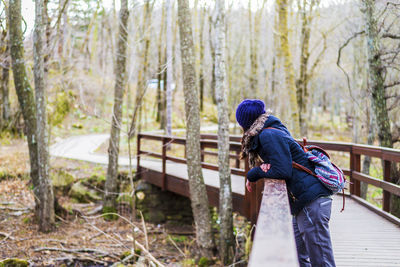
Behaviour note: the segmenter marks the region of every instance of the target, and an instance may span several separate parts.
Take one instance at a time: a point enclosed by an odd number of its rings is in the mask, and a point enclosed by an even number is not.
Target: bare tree
[[[35,67],[35,85],[39,91],[37,93],[40,101],[39,105],[40,119],[36,119],[36,110],[34,94],[27,76],[25,66],[23,40],[21,23],[22,19],[21,14],[21,0],[11,0],[9,7],[10,46],[13,74],[15,87],[25,123],[25,131],[28,141],[29,154],[31,170],[31,176],[34,187],[35,201],[36,205],[35,212],[39,222],[39,230],[46,232],[52,230],[54,226],[54,202],[51,184],[46,175],[46,156],[46,145],[41,138],[45,138],[45,129],[38,137],[37,124],[38,120],[42,125],[44,116],[43,110],[45,106],[43,91],[44,89],[43,80],[39,80],[43,77],[43,64],[35,60],[40,65]],[[35,7],[36,12],[35,25],[35,40],[40,35],[42,20],[41,12],[43,1],[37,1]],[[40,56],[40,48],[35,44],[35,57]],[[36,68],[42,69],[37,74]],[[42,146],[38,150],[38,145]]]
[[[260,24],[263,12],[267,0],[263,0],[261,7],[256,11],[253,19],[253,10],[251,4],[254,0],[249,0],[248,4],[249,24],[249,32],[250,36],[249,38],[250,46],[249,44],[250,52],[250,66],[249,83],[251,98],[259,96],[258,81],[258,70],[259,72],[258,63],[258,57],[260,28]]]
[[[172,40],[173,36],[172,35],[172,6],[173,0],[166,0],[167,9],[166,28],[167,26],[166,35],[166,52],[167,70],[166,93],[166,132],[169,137],[172,133],[172,95],[173,73],[173,59]]]
[[[55,225],[54,204],[54,198],[52,186],[49,176],[49,160],[47,128],[46,103],[46,90],[44,72],[44,53],[43,49],[44,43],[44,19],[43,15],[44,5],[43,0],[35,0],[35,24],[33,40],[34,40],[34,71],[35,93],[37,116],[37,127],[36,132],[38,160],[39,189],[40,203],[42,207],[39,211],[39,215],[41,224],[40,228],[44,231],[49,231],[53,229]]]
[[[319,64],[323,55],[327,48],[325,35],[323,33],[324,44],[322,49],[310,68],[310,56],[312,52],[310,48],[311,29],[313,20],[315,15],[315,10],[319,5],[320,0],[312,0],[310,1],[304,0],[298,4],[302,23],[300,41],[300,64],[298,80],[296,81],[298,110],[299,116],[300,134],[307,137],[308,131],[307,115],[308,109],[308,105],[310,101],[309,83],[313,76],[316,68]]]
[[[178,0],[178,18],[180,33],[181,61],[182,62],[184,95],[185,101],[186,127],[186,151],[191,202],[196,228],[197,243],[202,255],[209,258],[212,256],[212,250],[214,246],[208,202],[207,194],[202,173],[201,161],[200,138],[200,122],[199,105],[198,90],[196,86],[195,61],[191,17],[188,0]]]
[[[3,16],[0,21],[1,25],[2,25],[2,29],[0,37],[1,38],[0,43],[1,47],[0,48],[2,56],[1,58],[2,62],[1,70],[0,93],[1,93],[0,106],[1,110],[0,111],[1,116],[0,119],[0,128],[8,127],[11,116],[11,112],[9,96],[9,70],[10,66],[9,49],[9,35],[8,33],[9,29],[8,23],[5,17],[6,22],[4,27],[2,22],[3,20]],[[8,4],[5,8],[6,17],[8,12]]]
[[[117,187],[118,165],[120,132],[122,121],[122,107],[126,81],[126,60],[127,38],[128,37],[127,28],[129,13],[127,0],[121,0],[121,6],[119,18],[119,32],[118,37],[117,55],[115,69],[115,79],[114,98],[114,102],[112,118],[111,133],[108,151],[109,159],[105,189],[104,204],[103,211],[106,212],[116,209],[116,195]]]
[[[367,38],[368,64],[368,81],[371,100],[372,110],[375,116],[377,127],[377,132],[380,145],[384,147],[393,148],[393,142],[389,114],[389,108],[387,104],[388,97],[386,91],[387,89],[398,85],[400,82],[396,81],[392,83],[386,83],[387,76],[386,74],[388,67],[391,67],[390,62],[393,62],[399,53],[399,50],[394,53],[395,56],[389,59],[389,61],[385,61],[385,54],[388,54],[382,47],[381,38],[400,39],[400,36],[391,33],[387,31],[390,27],[386,28],[382,27],[381,29],[378,23],[379,15],[376,9],[376,3],[372,0],[362,0],[362,12],[364,13],[365,21],[365,31]],[[400,217],[400,198],[393,195],[391,203],[391,212]],[[392,164],[392,169],[391,174],[393,183],[399,183],[398,172],[396,164]]]
[[[231,181],[229,159],[229,118],[227,106],[227,96],[226,77],[225,54],[226,45],[225,32],[225,0],[217,0],[216,4],[215,35],[215,83],[215,89],[218,114],[218,159],[220,183],[219,200],[220,234],[219,250],[221,261],[226,265],[232,262],[234,247],[233,227],[232,206],[232,196]]]
[[[290,110],[291,116],[290,114],[292,132],[296,137],[299,133],[299,111],[296,96],[295,76],[291,52],[290,51],[289,39],[288,18],[289,0],[277,0],[279,19],[280,50],[279,54],[283,57],[286,79],[285,79],[287,90],[288,90]]]

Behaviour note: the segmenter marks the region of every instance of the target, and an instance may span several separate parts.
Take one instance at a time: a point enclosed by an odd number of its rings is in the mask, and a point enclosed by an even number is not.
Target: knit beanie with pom
[[[265,113],[265,105],[263,101],[256,99],[244,99],[238,106],[236,110],[236,119],[240,126],[245,130],[249,129],[254,122],[260,115]]]

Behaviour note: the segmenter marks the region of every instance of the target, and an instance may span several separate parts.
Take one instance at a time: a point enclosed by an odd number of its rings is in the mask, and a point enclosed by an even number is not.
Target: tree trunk
[[[216,104],[215,91],[215,45],[213,41],[212,34],[212,29],[213,19],[211,14],[209,17],[209,41],[211,57],[212,65],[211,77],[210,88],[213,103]]]
[[[292,61],[292,56],[290,50],[289,41],[288,18],[288,11],[289,5],[288,0],[277,0],[278,7],[279,11],[279,32],[280,36],[281,50],[280,55],[283,57],[285,73],[286,77],[285,81],[289,96],[289,101],[291,116],[290,114],[292,133],[295,137],[299,135],[299,111],[296,96],[296,89],[294,73],[294,69]]]
[[[250,49],[250,65],[249,84],[250,98],[257,98],[259,94],[258,83],[258,53],[259,49],[258,46],[259,40],[260,24],[262,15],[266,1],[264,0],[261,7],[257,9],[254,15],[254,20],[253,17],[253,13],[252,9],[251,4],[253,0],[249,0],[248,6],[249,24],[249,32],[250,36],[249,39],[250,45],[249,43]]]
[[[40,224],[39,225],[40,230],[47,232],[53,229],[55,225],[54,202],[53,190],[49,174],[49,161],[47,125],[46,106],[46,94],[44,72],[44,55],[43,50],[44,42],[44,19],[43,14],[44,8],[44,4],[43,0],[35,0],[35,23],[33,39],[34,43],[34,71],[35,93],[37,116],[37,124],[36,135],[38,159],[38,172],[39,186],[38,191],[41,207],[39,211]]]
[[[180,33],[181,58],[183,74],[183,81],[185,104],[186,125],[187,129],[186,134],[186,151],[191,202],[196,228],[196,240],[202,255],[208,258],[212,257],[212,250],[214,246],[212,235],[211,220],[208,205],[208,199],[202,173],[200,150],[200,123],[199,104],[198,91],[196,87],[196,82],[194,48],[192,31],[191,18],[188,0],[178,0],[178,18]]]
[[[172,32],[172,0],[166,0],[167,9],[166,28],[167,26],[166,33],[166,50],[167,72],[167,76],[166,85],[164,85],[166,89],[166,134],[171,137],[172,133],[172,95],[173,73],[173,60],[172,37],[173,39]]]
[[[143,12],[142,25],[140,34],[143,39],[144,44],[142,50],[139,51],[141,59],[141,63],[139,69],[137,84],[137,88],[135,104],[139,107],[138,110],[137,123],[136,123],[139,133],[141,130],[142,113],[143,109],[142,102],[147,86],[147,82],[148,68],[149,63],[148,60],[150,44],[149,29],[149,25],[151,25],[151,16],[152,6],[150,6],[151,0],[145,0],[143,7]]]
[[[225,59],[226,40],[225,37],[225,4],[224,0],[216,0],[216,12],[217,14],[215,22],[215,78],[215,89],[218,113],[218,161],[220,182],[219,203],[220,231],[220,238],[219,249],[221,261],[226,265],[232,263],[234,248],[233,226],[232,207],[232,198],[231,181],[229,159],[229,118],[227,104],[226,72]]]
[[[200,102],[200,110],[203,111],[204,109],[204,63],[205,65],[204,58],[204,40],[203,36],[205,20],[205,7],[201,10],[200,17],[200,29],[199,40],[200,46],[199,44],[200,50],[200,57],[199,62],[200,60],[199,67],[199,82]]]
[[[368,119],[367,127],[368,131],[367,144],[372,146],[375,139],[375,128],[374,130],[375,124],[375,120],[374,115],[369,112],[367,114],[368,116],[367,121]],[[362,167],[363,165],[362,172],[363,173],[369,175],[370,171],[371,159],[371,157],[367,156],[365,156],[363,162]],[[365,199],[367,198],[368,188],[368,183],[361,182],[361,196],[364,200]]]
[[[48,6],[49,0],[44,0],[43,3],[43,10],[42,14],[43,20],[43,27],[45,34],[44,33],[45,39],[45,41],[42,41],[42,50],[46,52],[42,53],[44,58],[43,61],[44,75],[44,79],[47,80],[47,78],[49,70],[49,62],[52,55],[51,54],[52,49],[50,44],[51,38],[51,18],[49,15],[48,10]]]
[[[1,50],[3,55],[2,58],[1,76],[0,87],[1,99],[0,101],[1,107],[0,129],[8,127],[11,116],[11,113],[9,97],[9,70],[10,66],[9,47],[8,22],[6,22],[6,26],[3,30],[1,34]],[[7,8],[6,9],[6,13],[8,13]]]
[[[160,129],[164,129],[165,125],[163,113],[164,109],[163,107],[164,99],[164,93],[163,95],[165,84],[165,80],[163,80],[163,88],[161,88],[161,83],[163,75],[164,66],[165,60],[165,55],[163,55],[163,42],[165,19],[165,7],[164,5],[160,8],[162,8],[162,13],[160,21],[161,21],[158,42],[158,58],[157,89],[157,93],[156,106],[157,110],[156,121],[160,123]]]
[[[390,126],[390,122],[385,95],[385,88],[384,84],[385,80],[385,67],[381,58],[381,44],[378,26],[377,16],[377,12],[374,0],[363,0],[362,12],[364,13],[366,25],[368,60],[368,78],[372,108],[376,119],[378,140],[379,139],[380,146],[392,148],[393,146],[392,136]],[[400,217],[400,198],[392,194],[390,213]],[[396,164],[392,163],[391,177],[393,177],[391,182],[398,184],[400,181]]]
[[[25,133],[27,137],[29,151],[30,165],[31,168],[30,173],[34,188],[35,202],[35,214],[38,219],[40,231],[48,231],[52,229],[54,224],[54,203],[52,194],[50,181],[41,180],[42,169],[39,176],[38,139],[36,133],[37,127],[36,110],[34,94],[30,84],[29,84],[24,62],[24,54],[23,39],[21,23],[22,19],[21,14],[21,0],[10,1],[9,9],[10,43],[10,48],[13,74],[15,87],[25,123]],[[41,1],[36,3],[40,8]],[[40,105],[42,111],[44,101]],[[43,113],[39,115],[43,118]]]
[[[315,1],[312,1],[308,4],[306,0],[303,0],[303,3],[300,5],[302,10],[300,11],[302,23],[301,32],[301,40],[300,67],[300,71],[299,78],[296,83],[297,91],[297,101],[299,112],[299,116],[300,132],[301,136],[307,136],[308,130],[307,119],[306,121],[307,107],[309,94],[308,89],[309,76],[308,71],[308,63],[310,54],[309,50],[309,46],[311,34],[311,25],[313,16],[312,12]]]
[[[106,212],[116,210],[116,202],[118,167],[119,146],[121,125],[122,125],[122,109],[123,99],[126,81],[126,60],[127,38],[128,37],[127,28],[129,13],[127,0],[121,0],[121,4],[119,24],[119,28],[116,63],[115,70],[116,81],[115,79],[114,101],[110,139],[108,151],[109,160],[107,172],[107,176],[105,186],[104,206],[103,210]]]

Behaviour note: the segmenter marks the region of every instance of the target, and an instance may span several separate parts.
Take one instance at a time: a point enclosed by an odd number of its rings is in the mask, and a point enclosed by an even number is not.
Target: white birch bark
[[[232,262],[234,241],[233,234],[232,200],[231,178],[230,174],[229,157],[229,117],[227,107],[227,96],[226,77],[225,54],[226,45],[225,30],[225,0],[216,0],[216,17],[214,26],[215,28],[215,78],[215,90],[218,113],[218,160],[220,184],[219,201],[220,233],[220,238],[219,249],[221,260],[225,265]]]

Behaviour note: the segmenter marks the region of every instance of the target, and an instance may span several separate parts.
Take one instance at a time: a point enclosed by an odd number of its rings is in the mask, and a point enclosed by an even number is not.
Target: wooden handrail
[[[288,267],[299,266],[296,249],[293,226],[291,217],[286,186],[285,180],[265,179],[264,193],[263,195],[255,232],[254,240],[248,266],[252,267],[275,266],[283,267],[288,266]]]
[[[400,197],[400,186],[391,182],[390,169],[392,162],[400,162],[400,150],[395,149],[341,142],[336,142],[314,141],[310,140],[307,144],[317,145],[327,150],[348,153],[350,160],[350,169],[343,169],[345,174],[349,176],[352,183],[350,185],[350,194],[359,197],[361,194],[361,182],[363,182],[383,189],[383,201],[382,210],[386,212],[390,212],[390,203],[391,193]],[[186,139],[182,137],[170,137],[162,135],[139,133],[137,143],[138,152],[137,153],[137,166],[140,166],[140,157],[145,154],[163,159],[163,170],[166,170],[166,160],[182,163],[186,163],[186,155],[184,158],[174,157],[167,155],[167,151],[162,150],[162,154],[141,150],[141,140],[143,139],[159,141],[163,142],[163,147],[168,144],[173,144],[186,145]],[[230,158],[235,159],[235,168],[231,168],[231,173],[236,175],[245,176],[248,170],[248,165],[246,160],[239,160],[239,153],[241,149],[240,136],[230,136]],[[244,208],[247,212],[247,216],[254,223],[257,216],[263,184],[253,184],[253,190],[254,194],[249,194],[245,189]],[[200,140],[202,152],[202,165],[204,169],[218,170],[218,166],[205,161],[205,155],[216,156],[218,152],[212,151],[208,151],[205,149],[218,149],[217,134],[202,134]],[[361,173],[361,155],[374,157],[382,159],[384,163],[383,176],[383,180],[367,175]],[[242,161],[244,169],[240,168]],[[297,140],[300,144],[303,141]],[[243,185],[245,185],[245,179]]]

